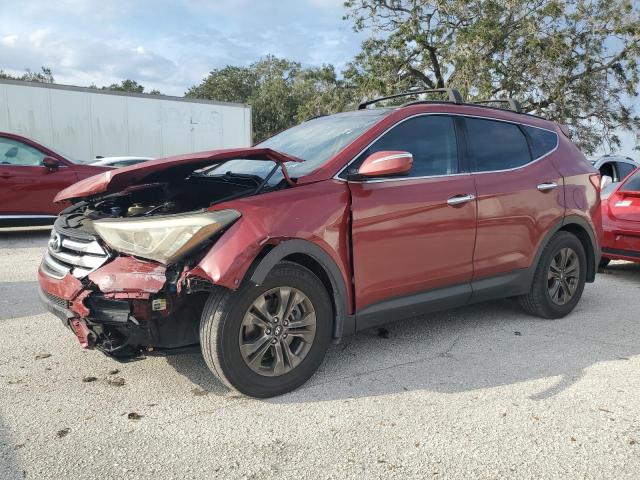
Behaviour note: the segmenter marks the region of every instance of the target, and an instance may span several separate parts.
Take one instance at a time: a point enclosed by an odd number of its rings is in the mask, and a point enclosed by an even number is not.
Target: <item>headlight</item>
[[[240,217],[240,213],[234,210],[221,210],[219,211],[170,215],[140,218],[114,219],[97,220],[93,224],[100,237],[110,246],[117,251],[157,261],[164,264],[171,264],[190,252],[205,240],[218,231],[232,223]]]

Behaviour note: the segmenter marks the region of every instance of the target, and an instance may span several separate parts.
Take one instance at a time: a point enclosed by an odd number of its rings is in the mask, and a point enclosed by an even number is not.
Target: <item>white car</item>
[[[154,160],[154,158],[148,157],[124,156],[115,156],[113,157],[102,157],[95,161],[91,163],[91,165],[102,166],[107,166],[116,168],[123,167],[140,163],[151,160]]]
[[[611,155],[607,155],[599,158],[590,160],[592,164],[600,173],[601,177],[609,176],[613,183],[617,183],[624,179],[626,176],[640,166],[640,164],[629,157]]]

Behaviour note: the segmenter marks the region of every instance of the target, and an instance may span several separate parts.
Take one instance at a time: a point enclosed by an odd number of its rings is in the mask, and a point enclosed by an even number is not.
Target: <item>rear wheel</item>
[[[568,232],[558,232],[544,249],[534,275],[531,290],[528,294],[519,297],[520,304],[527,312],[540,317],[552,319],[564,317],[573,310],[581,297],[586,279],[586,256],[584,248],[578,238]]]
[[[330,341],[332,310],[330,300],[324,285],[311,271],[295,263],[281,262],[270,273],[260,287],[247,283],[235,292],[221,289],[211,294],[203,311],[200,332],[201,347],[206,363],[215,375],[228,386],[246,395],[257,397],[270,397],[288,392],[300,386],[310,378],[322,362]]]

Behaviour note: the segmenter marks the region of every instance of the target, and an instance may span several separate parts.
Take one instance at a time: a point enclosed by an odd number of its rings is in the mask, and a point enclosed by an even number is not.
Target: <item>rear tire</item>
[[[561,231],[554,235],[549,243],[544,249],[535,272],[530,292],[519,297],[519,303],[526,312],[543,318],[552,319],[562,318],[573,310],[581,297],[586,280],[587,262],[584,248],[578,238],[569,232]]]
[[[227,386],[249,396],[261,398],[276,396],[292,391],[306,382],[315,372],[322,362],[330,342],[332,321],[332,308],[329,296],[323,284],[310,270],[296,263],[284,261],[276,265],[260,286],[247,282],[234,292],[221,288],[211,293],[203,310],[200,327],[201,348],[205,361],[212,372]]]

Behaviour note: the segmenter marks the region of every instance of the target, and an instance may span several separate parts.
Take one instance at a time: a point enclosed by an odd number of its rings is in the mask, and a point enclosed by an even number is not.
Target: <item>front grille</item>
[[[45,255],[42,266],[45,273],[53,278],[60,279],[64,277],[67,273],[71,273],[75,278],[82,278],[101,266],[107,261],[109,257],[108,253],[95,238],[71,238],[67,235],[63,235],[54,229],[50,238],[48,249]]]

